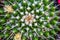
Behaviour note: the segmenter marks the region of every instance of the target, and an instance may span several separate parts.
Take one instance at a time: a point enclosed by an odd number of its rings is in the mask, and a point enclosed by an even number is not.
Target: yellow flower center
[[[32,22],[33,22],[34,16],[30,14],[31,15],[26,15],[25,18],[25,22],[28,22],[28,24]]]
[[[14,40],[21,40],[21,35],[22,34],[18,33],[16,35],[15,33]]]
[[[14,11],[11,5],[6,5],[4,8],[6,12],[10,13]]]

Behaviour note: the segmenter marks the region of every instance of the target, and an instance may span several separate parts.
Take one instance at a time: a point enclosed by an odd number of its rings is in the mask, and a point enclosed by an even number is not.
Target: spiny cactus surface
[[[54,1],[51,1],[51,2],[48,0],[5,0],[4,3],[4,4],[3,8],[0,8],[0,29],[1,33],[0,31],[0,37],[6,40],[29,40],[27,39],[34,40],[55,40],[54,36],[56,35],[57,31],[59,31],[59,26],[58,28],[57,23],[58,17],[56,13],[57,13],[56,8],[55,6],[54,8]],[[39,37],[41,38],[38,38]]]

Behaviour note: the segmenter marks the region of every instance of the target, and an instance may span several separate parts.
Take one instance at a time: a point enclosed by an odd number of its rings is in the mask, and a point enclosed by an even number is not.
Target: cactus
[[[30,38],[30,40],[46,40],[44,39],[49,40],[55,40],[55,37],[54,37],[57,33],[58,30],[59,32],[59,27],[57,25],[58,20],[57,22],[58,18],[58,17],[56,13],[56,7],[54,5],[54,1],[50,2],[49,0],[5,0],[4,3],[4,7],[2,8],[0,8],[0,28],[1,32],[0,33],[0,37],[7,40],[21,40],[19,39],[24,40],[26,40]],[[39,37],[41,38],[38,38]]]

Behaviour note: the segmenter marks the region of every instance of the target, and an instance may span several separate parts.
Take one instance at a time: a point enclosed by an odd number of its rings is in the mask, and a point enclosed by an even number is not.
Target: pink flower
[[[60,4],[60,0],[58,0],[58,4]]]

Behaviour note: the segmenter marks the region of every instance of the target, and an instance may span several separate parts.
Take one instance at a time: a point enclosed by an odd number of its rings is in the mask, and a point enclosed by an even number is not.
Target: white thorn
[[[14,11],[13,13],[15,14],[17,12]]]
[[[48,23],[46,22],[43,23],[44,25]]]
[[[40,19],[41,22],[44,20]]]
[[[46,26],[42,25],[42,29],[43,28]]]
[[[32,6],[35,6],[35,4],[32,4]]]
[[[14,28],[16,26],[13,25],[10,27]]]
[[[24,22],[23,24],[22,22],[22,26],[25,26]]]
[[[21,19],[22,23],[24,20],[25,19]]]
[[[40,6],[42,3],[39,3]]]
[[[35,27],[34,30],[35,31],[36,31]]]
[[[17,22],[15,26],[18,26],[18,24]]]
[[[29,29],[27,26],[26,30],[28,31]]]
[[[28,14],[28,11],[26,11],[25,14]]]
[[[23,9],[23,6],[21,6],[20,9]]]
[[[21,29],[21,33],[24,33],[23,29],[22,31]]]
[[[26,3],[26,1],[24,0],[23,3]]]
[[[31,22],[29,25],[30,26],[32,26]]]
[[[37,23],[34,23],[35,26],[37,26]]]
[[[27,10],[30,10],[32,8],[28,7]]]
[[[39,17],[37,14],[36,16],[37,20]]]
[[[36,0],[34,3],[35,4],[37,4]]]
[[[22,15],[24,15],[24,13],[22,12],[19,13]]]
[[[34,20],[33,18],[33,22],[36,22],[35,18]]]
[[[34,9],[33,11],[30,12],[33,13],[34,13]]]
[[[21,6],[21,3],[17,4],[20,6]]]
[[[19,19],[21,17],[18,16],[15,18]]]
[[[36,12],[39,12],[39,10],[36,10]]]

